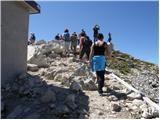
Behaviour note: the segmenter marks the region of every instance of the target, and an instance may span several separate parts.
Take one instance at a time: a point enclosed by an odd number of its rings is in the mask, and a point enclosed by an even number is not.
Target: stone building
[[[6,83],[10,82],[16,78],[17,76],[18,75],[27,70],[27,46],[28,36],[29,16],[31,14],[40,13],[40,6],[34,1],[1,1],[1,85],[5,85]]]

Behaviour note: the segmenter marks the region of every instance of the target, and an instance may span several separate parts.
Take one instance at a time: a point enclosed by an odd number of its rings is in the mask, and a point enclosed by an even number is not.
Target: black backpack
[[[90,37],[85,37],[84,46],[87,47],[91,47],[92,45],[92,41],[88,38]]]

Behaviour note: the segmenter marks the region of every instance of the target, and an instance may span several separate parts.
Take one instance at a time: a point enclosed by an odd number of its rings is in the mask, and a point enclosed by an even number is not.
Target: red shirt
[[[85,37],[80,37],[80,49],[82,49],[85,39]]]

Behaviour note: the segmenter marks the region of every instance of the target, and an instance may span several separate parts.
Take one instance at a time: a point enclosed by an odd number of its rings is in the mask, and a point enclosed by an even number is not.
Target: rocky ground
[[[123,79],[128,83],[135,87],[135,88],[139,90],[155,102],[159,104],[159,69],[158,65],[157,65],[143,61],[142,61],[131,56],[127,54],[123,53],[119,51],[114,51],[113,54],[113,58],[112,62],[110,62],[109,68],[110,68],[112,72],[119,76],[119,77]]]
[[[1,114],[2,118],[20,118],[18,119],[26,118],[31,119],[29,118],[45,119],[50,118],[54,119],[61,118],[89,119],[102,118],[100,119],[110,118],[114,119],[115,118],[123,119],[124,118],[128,119],[141,118],[159,118],[158,111],[154,107],[147,104],[143,99],[141,95],[132,91],[128,89],[123,85],[115,78],[110,74],[106,74],[105,79],[104,96],[99,96],[97,90],[97,86],[95,76],[88,67],[86,62],[81,61],[72,54],[71,53],[69,57],[65,55],[62,42],[52,41],[45,43],[45,41],[40,41],[36,45],[32,46],[28,46],[28,66],[27,64],[28,73],[23,73],[16,78],[13,83],[10,83],[4,87],[2,87],[1,108]],[[125,81],[134,85],[138,87],[134,81],[130,82],[123,78],[128,74],[123,74],[115,69],[111,69],[111,65],[109,70],[122,77]],[[153,76],[149,75],[151,77],[147,79],[152,81]],[[143,78],[137,78],[138,80],[147,77],[144,74]],[[152,94],[155,101],[156,95]]]

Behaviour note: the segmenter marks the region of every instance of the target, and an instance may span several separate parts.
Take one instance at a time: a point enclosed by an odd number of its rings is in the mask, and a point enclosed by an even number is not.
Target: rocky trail
[[[90,70],[87,66],[86,62],[81,61],[72,54],[68,58],[63,51],[63,44],[58,42],[54,41],[47,43],[44,41],[40,41],[37,45],[29,46],[28,51],[28,73],[24,73],[18,76],[16,80],[12,83],[9,83],[7,86],[2,88],[1,106],[1,114],[2,118],[24,118],[51,119],[63,118],[82,119],[108,119],[106,118],[115,119],[124,119],[157,118],[159,117],[159,112],[157,108],[149,104],[144,100],[142,95],[128,88],[123,84],[114,76],[114,72],[112,69],[108,69],[105,76],[105,86],[103,87],[104,93],[103,97],[98,95],[97,88],[96,79],[94,74]],[[123,82],[125,80],[122,78]],[[157,106],[159,104],[155,103]]]

